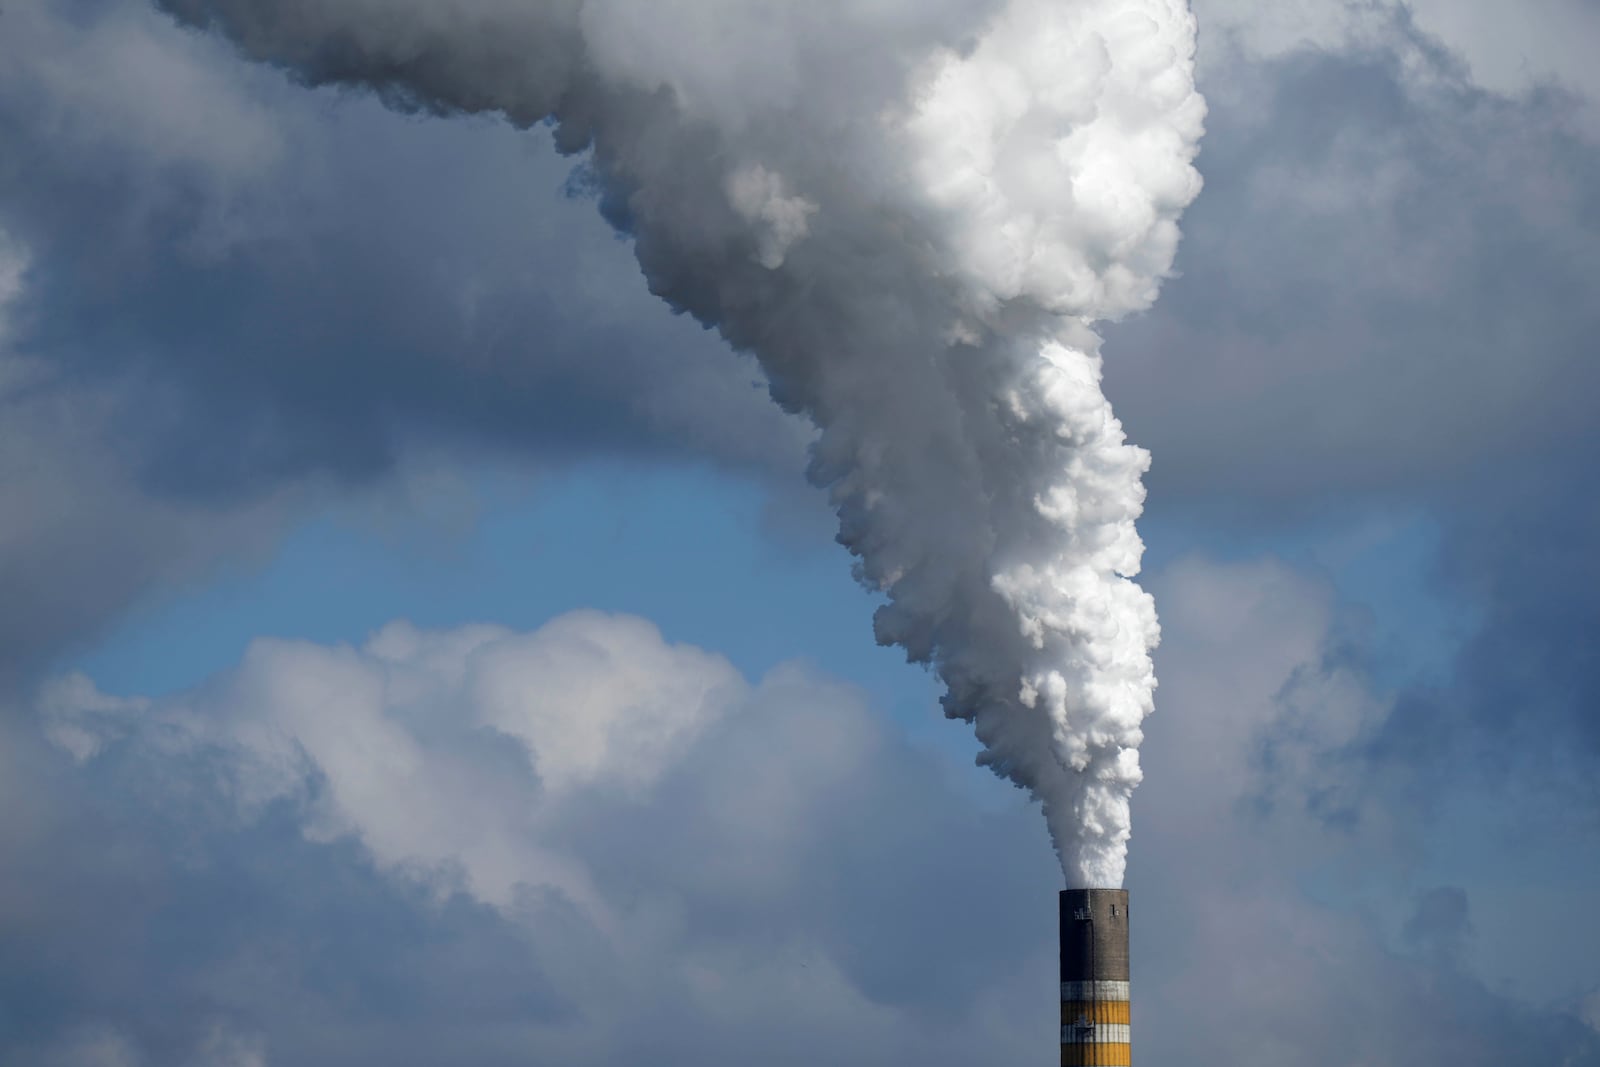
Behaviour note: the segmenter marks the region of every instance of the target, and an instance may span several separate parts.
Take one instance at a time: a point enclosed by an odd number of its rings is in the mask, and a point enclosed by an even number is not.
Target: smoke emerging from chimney
[[[777,402],[819,428],[808,476],[829,493],[859,581],[886,598],[875,617],[876,638],[939,672],[947,715],[973,723],[987,765],[1040,798],[1070,886],[1121,885],[1142,728],[1155,685],[1150,654],[1160,635],[1151,598],[1134,583],[1144,548],[1135,530],[1149,455],[1128,443],[1100,388],[1099,340],[1092,326],[1147,307],[1174,259],[1178,216],[1201,187],[1193,164],[1205,112],[1191,75],[1195,28],[1185,0],[378,0],[161,0],[181,20],[222,30],[248,55],[283,66],[304,82],[368,87],[394,106],[438,113],[495,112],[520,125],[549,122],[560,150],[582,152],[606,217],[631,235],[650,290],[759,359]]]

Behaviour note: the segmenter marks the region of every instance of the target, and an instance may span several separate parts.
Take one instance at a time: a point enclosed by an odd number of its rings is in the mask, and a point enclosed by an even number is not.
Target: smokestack
[[[1128,892],[1122,889],[1067,889],[1059,893],[1061,1010],[1061,1067],[1088,1065],[1123,1067],[1131,1064],[1130,1026]]]

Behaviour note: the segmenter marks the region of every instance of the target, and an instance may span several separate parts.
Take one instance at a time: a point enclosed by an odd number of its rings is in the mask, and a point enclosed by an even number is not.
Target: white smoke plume
[[[809,476],[829,492],[860,581],[887,598],[874,619],[877,638],[934,667],[946,685],[945,713],[974,723],[986,764],[1039,797],[1071,886],[1121,885],[1141,732],[1155,686],[1150,653],[1160,634],[1151,598],[1134,583],[1144,548],[1135,530],[1149,455],[1128,443],[1100,388],[1099,340],[1091,325],[1147,307],[1173,262],[1179,216],[1201,185],[1193,164],[1205,112],[1192,77],[1195,28],[1185,0],[324,0],[161,0],[181,20],[222,30],[248,55],[283,66],[308,83],[369,87],[395,106],[441,113],[495,112],[520,125],[549,122],[562,151],[592,150],[588,165],[608,219],[631,234],[650,289],[759,359],[777,402],[819,427]]]

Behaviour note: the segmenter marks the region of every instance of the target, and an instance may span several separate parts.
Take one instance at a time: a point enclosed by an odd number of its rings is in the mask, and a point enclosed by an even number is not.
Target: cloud
[[[145,485],[211,499],[316,470],[356,478],[380,475],[407,441],[420,434],[509,443],[543,452],[682,450],[688,442],[738,466],[793,464],[805,439],[749,385],[759,374],[689,323],[672,320],[645,291],[633,263],[586,202],[561,199],[572,165],[555,157],[546,135],[483,124],[422,122],[387,113],[374,102],[303,92],[272,72],[240,63],[219,43],[180,29],[142,3],[96,0],[70,20],[54,5],[27,2],[10,8],[0,126],[30,163],[0,175],[0,223],[32,250],[36,268],[21,347],[63,371],[145,390],[165,418],[127,427],[146,448]]]
[[[35,706],[54,743],[13,729],[1,832],[19,875],[0,899],[0,944],[29,965],[0,974],[27,1008],[28,1027],[0,1034],[0,1050],[34,1055],[109,1034],[139,1062],[179,1061],[220,1032],[269,1064],[513,1063],[534,1055],[580,1065],[654,1056],[730,1065],[769,1049],[782,1062],[874,1063],[907,1057],[952,1064],[1039,1054],[1053,1043],[1053,865],[1036,812],[1016,793],[912,745],[846,686],[793,664],[750,682],[709,651],[668,642],[644,619],[579,611],[526,634],[488,625],[432,632],[395,622],[358,647],[261,640],[236,667],[182,694],[116,699],[69,675],[46,687]],[[1327,588],[1277,564],[1221,565],[1193,558],[1157,580],[1169,608],[1163,710],[1153,726],[1132,856],[1142,1056],[1336,1067],[1399,1048],[1415,1063],[1500,1062],[1524,1046],[1575,1064],[1600,1062],[1600,1042],[1576,1015],[1501,997],[1461,952],[1469,900],[1462,890],[1393,895],[1409,926],[1304,890],[1354,854],[1373,878],[1403,867],[1381,822],[1331,827],[1309,803],[1318,782],[1274,777],[1260,754],[1301,715],[1282,695],[1326,660],[1339,611]],[[1300,739],[1311,768],[1342,745],[1339,731]]]
[[[1550,826],[1572,833],[1591,834],[1600,816],[1600,798],[1593,771],[1600,754],[1600,668],[1581,635],[1600,625],[1600,572],[1591,549],[1600,533],[1600,507],[1585,494],[1573,490],[1590,455],[1579,450],[1502,486],[1493,501],[1461,499],[1464,516],[1441,550],[1438,581],[1480,612],[1483,622],[1461,647],[1450,678],[1409,688],[1370,754],[1392,771],[1403,767],[1424,792],[1450,788],[1467,774],[1491,788],[1514,787],[1545,802]]]
[[[550,462],[601,454],[701,457],[790,476],[808,437],[750,385],[754,372],[686,321],[662,315],[589,204],[554,199],[568,174],[537,133],[396,117],[361,99],[303,92],[134,3],[86,3],[69,20],[59,6],[27,1],[8,8],[0,124],[27,164],[0,173],[0,226],[7,231],[7,380],[5,457],[6,591],[30,622],[9,624],[8,659],[33,663],[92,630],[148,590],[190,578],[243,539],[258,553],[282,524],[344,489],[384,477],[419,449],[495,446]],[[1409,23],[1382,5],[1313,4],[1278,38],[1273,14],[1202,4],[1202,79],[1212,102],[1204,194],[1188,217],[1180,277],[1154,312],[1112,334],[1106,385],[1138,442],[1153,448],[1157,513],[1252,521],[1410,499],[1435,510],[1452,530],[1526,466],[1581,467],[1595,444],[1583,399],[1592,391],[1592,308],[1581,282],[1595,274],[1596,161],[1559,96],[1498,97],[1464,74],[1426,16]],[[1511,589],[1516,558],[1495,564]]]
[[[1453,887],[1438,887],[1427,891],[1418,898],[1415,911],[1403,928],[1403,937],[1411,944],[1445,958],[1458,957],[1464,942],[1472,932],[1468,896],[1462,889]]]
[[[775,409],[759,386],[759,372],[688,320],[671,316],[647,293],[630,256],[583,197],[543,131],[425,121],[390,114],[374,102],[303,91],[133,0],[98,0],[70,7],[26,0],[7,6],[0,44],[0,135],[12,149],[0,176],[0,471],[0,586],[9,609],[0,620],[0,674],[26,672],[84,639],[141,597],[204,574],[221,559],[258,559],[287,524],[330,501],[414,472],[495,452],[525,466],[623,455],[654,463],[694,457],[785,486],[797,483],[809,429]]]
[[[1202,164],[1208,185],[1186,218],[1180,270],[1152,312],[1113,331],[1107,341],[1107,387],[1137,442],[1152,449],[1151,509],[1171,530],[1219,529],[1224,540],[1316,539],[1374,516],[1424,515],[1440,544],[1417,582],[1447,615],[1474,622],[1445,683],[1419,682],[1370,725],[1340,775],[1386,774],[1414,806],[1443,790],[1517,786],[1546,795],[1564,826],[1593,823],[1597,677],[1578,635],[1596,628],[1600,581],[1588,553],[1600,519],[1582,491],[1600,443],[1588,398],[1600,388],[1592,341],[1599,326],[1591,278],[1600,277],[1600,149],[1584,122],[1585,102],[1547,83],[1509,97],[1485,87],[1421,8],[1412,16],[1388,4],[1315,3],[1267,12],[1202,2],[1201,84],[1212,106]],[[1407,609],[1379,592],[1370,607],[1403,631]]]
[[[1152,583],[1165,608],[1162,702],[1145,749],[1149,776],[1138,811],[1129,883],[1134,887],[1138,997],[1160,1005],[1161,1019],[1141,1028],[1141,1056],[1164,1062],[1184,1055],[1214,1063],[1340,1065],[1397,1060],[1417,1063],[1600,1062],[1600,1047],[1566,1006],[1535,1005],[1503,993],[1507,977],[1494,958],[1475,963],[1463,950],[1470,937],[1469,890],[1450,888],[1413,893],[1408,880],[1421,859],[1415,836],[1427,826],[1344,763],[1350,739],[1384,718],[1386,699],[1340,654],[1342,609],[1327,586],[1272,561],[1219,564],[1196,558],[1177,563]],[[1328,786],[1337,786],[1350,818],[1327,818]],[[1287,745],[1296,756],[1289,766],[1268,757]],[[1482,836],[1473,847],[1495,847]]]
[[[1514,12],[1489,0],[1298,0],[1265,8],[1240,0],[1195,0],[1196,12],[1209,31],[1256,55],[1273,58],[1308,49],[1337,53],[1384,43],[1388,32],[1396,24],[1412,27],[1454,55],[1460,68],[1478,87],[1506,96],[1518,96],[1562,86],[1586,96],[1589,111],[1600,100],[1600,84],[1578,45],[1600,29],[1600,14],[1587,0],[1534,0]],[[1213,50],[1213,61],[1220,62],[1221,49]]]
[[[0,493],[6,501],[0,519],[0,693],[66,648],[72,647],[151,588],[191,580],[223,556],[248,559],[264,551],[283,528],[289,514],[319,498],[311,487],[286,487],[255,494],[226,508],[142,491],[138,477],[139,455],[117,450],[118,423],[129,414],[129,398],[110,386],[64,386],[47,364],[6,351],[0,335]]]
[[[1403,19],[1385,18],[1350,48],[1299,48],[1262,57],[1222,34],[1202,41],[1202,85],[1212,105],[1203,160],[1207,188],[1187,216],[1178,277],[1149,315],[1110,334],[1106,385],[1137,440],[1153,450],[1152,499],[1194,508],[1224,496],[1254,520],[1397,496],[1451,507],[1439,491],[1471,481],[1492,492],[1508,468],[1595,447],[1584,397],[1598,385],[1588,343],[1597,325],[1583,282],[1600,272],[1600,151],[1573,129],[1570,102],[1550,93],[1514,100],[1482,91],[1461,74],[1450,54]]]
[[[16,1067],[140,1067],[150,1062],[142,1053],[137,1043],[115,1029],[104,1025],[83,1025],[50,1042],[17,1052]],[[180,1067],[266,1067],[267,1062],[258,1040],[238,1035],[217,1023],[180,1058],[170,1061]]]
[[[96,863],[71,901],[49,901],[50,880],[76,850],[65,838],[35,843],[48,872],[26,880],[23,900],[4,910],[6,938],[24,936],[11,922],[32,907],[35,935],[70,943],[54,955],[77,961],[123,952],[120,973],[61,975],[41,984],[40,1027],[109,1024],[152,1060],[181,1036],[163,1037],[180,1007],[262,1036],[270,1063],[434,1062],[456,1040],[461,1062],[500,1063],[537,1053],[580,1064],[647,1054],[730,1063],[779,1038],[787,1057],[869,1062],[904,1053],[952,1063],[1023,1045],[1014,993],[1019,981],[1037,985],[1036,1009],[1049,1009],[1050,944],[1017,919],[990,930],[951,923],[940,911],[981,893],[1048,922],[1051,860],[1038,821],[1016,799],[1003,814],[983,814],[939,763],[888,731],[851,689],[791,665],[751,684],[715,654],[667,642],[643,619],[577,612],[526,635],[488,626],[429,633],[397,622],[357,649],[263,640],[231,671],[189,692],[153,701],[110,699],[71,675],[45,688],[37,705],[54,740],[79,769],[54,768],[94,799],[61,805],[91,826],[119,823],[131,872]],[[141,887],[87,944],[77,944],[69,916],[127,879]],[[1033,1044],[1050,1043],[1048,1012],[1035,1010]],[[325,1000],[302,1026],[298,1006]],[[98,1020],[77,1013],[110,1002]]]

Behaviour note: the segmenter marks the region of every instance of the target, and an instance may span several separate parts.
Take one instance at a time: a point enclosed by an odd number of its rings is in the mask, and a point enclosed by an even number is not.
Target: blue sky
[[[464,3],[453,20],[413,3],[375,30],[350,6],[272,0],[289,53],[229,0],[25,0],[7,7],[0,55],[0,1062],[35,1067],[695,1062],[988,1063],[1054,1055],[1054,858],[1037,803],[979,766],[971,727],[943,719],[938,677],[873,640],[875,597],[855,582],[824,493],[805,479],[816,430],[771,402],[760,365],[654,295],[702,309],[697,276],[615,231],[630,220],[594,155],[560,156],[550,126],[415,112],[451,68],[406,67],[406,92],[374,93],[329,41],[468,41],[492,90],[535,101],[562,58],[552,5]],[[1103,327],[1107,393],[1135,442],[1151,450],[1143,577],[1163,620],[1130,853],[1139,1057],[1266,1065],[1600,1063],[1600,778],[1593,482],[1600,221],[1600,84],[1569,43],[1600,31],[1592,3],[1539,0],[1514,32],[1490,3],[1193,0],[1208,115],[1178,259],[1154,306]],[[831,108],[1009,4],[884,4],[881,22],[754,20],[732,0],[683,0],[641,17],[593,0],[584,33],[638,50],[675,40],[684,65],[640,113],[725,99],[713,109]],[[812,54],[877,55],[891,58],[807,83]],[[807,216],[779,184],[763,209]]]
[[[825,520],[802,510],[818,503],[798,494],[775,502],[759,484],[713,470],[609,463],[546,473],[489,470],[472,480],[423,486],[416,513],[398,520],[376,500],[354,503],[307,520],[284,536],[267,559],[236,561],[139,605],[88,651],[65,655],[58,668],[84,670],[106,691],[123,695],[171,693],[234,663],[253,638],[267,636],[354,644],[397,617],[431,629],[488,621],[530,630],[565,612],[587,607],[654,619],[668,639],[717,649],[747,675],[758,677],[786,660],[805,659],[864,689],[909,730],[928,733],[958,751],[971,750],[964,730],[936,726],[937,686],[925,670],[871,641],[869,615],[876,601],[849,578],[847,554],[828,539]],[[1464,609],[1443,603],[1426,582],[1439,536],[1426,519],[1378,516],[1343,531],[1313,528],[1257,539],[1147,521],[1147,565],[1156,570],[1190,554],[1226,561],[1274,556],[1329,582],[1348,606],[1371,651],[1373,676],[1390,686],[1426,679],[1443,670],[1474,623]]]

